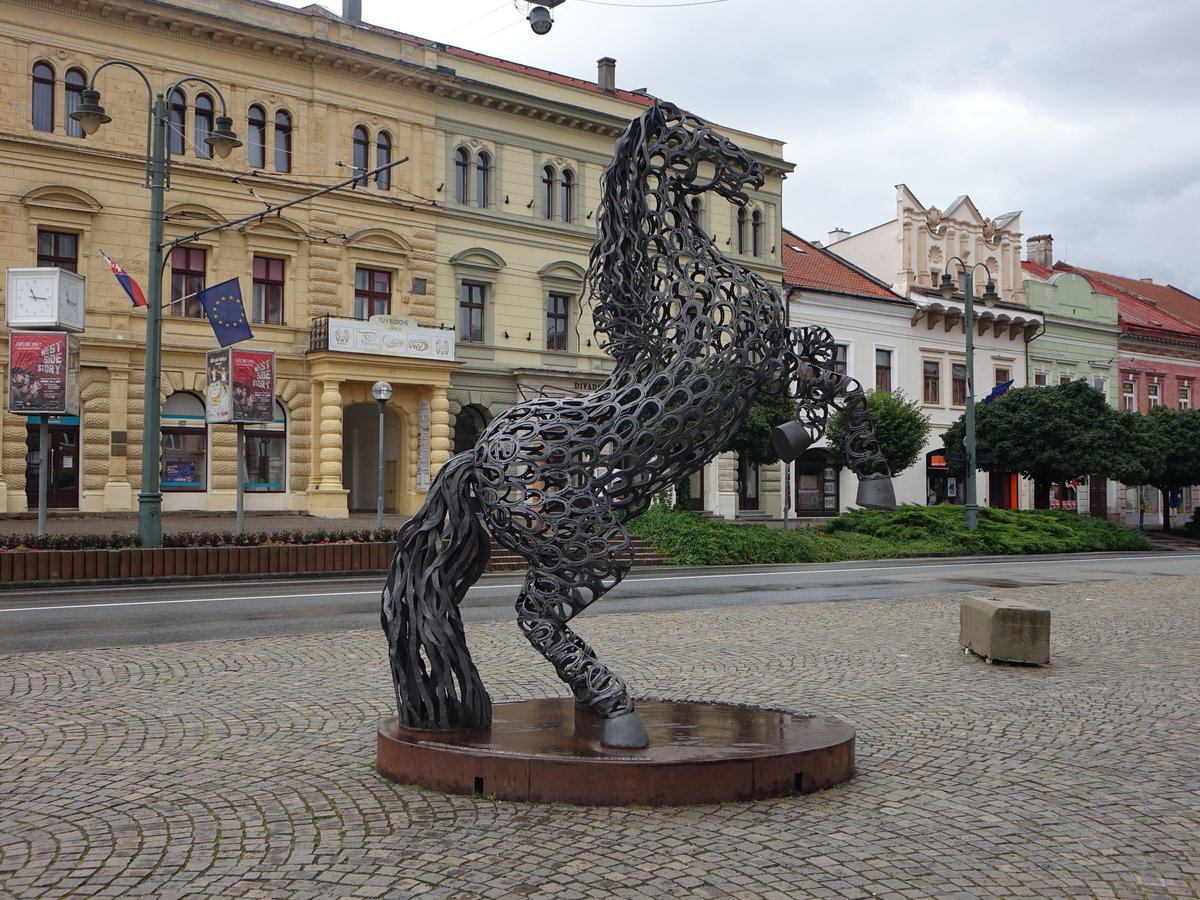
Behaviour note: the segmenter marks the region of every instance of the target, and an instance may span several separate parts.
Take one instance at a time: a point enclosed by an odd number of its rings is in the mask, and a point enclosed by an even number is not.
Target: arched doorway
[[[378,497],[379,403],[373,402],[351,404],[343,409],[343,448],[342,477],[343,487],[348,491],[347,502],[350,512],[372,512],[376,510]],[[397,463],[401,430],[399,420],[393,412],[385,407],[384,416],[384,512],[397,512],[398,467]]]

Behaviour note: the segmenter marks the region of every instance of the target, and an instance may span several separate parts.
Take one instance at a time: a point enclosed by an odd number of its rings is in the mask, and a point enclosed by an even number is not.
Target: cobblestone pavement
[[[579,808],[446,796],[386,782],[373,771],[375,725],[391,712],[384,637],[373,631],[0,657],[0,894],[6,897],[499,898],[1149,898],[1200,897],[1200,707],[1195,667],[1200,656],[1200,583],[1165,578],[993,592],[1045,605],[1053,611],[1051,667],[988,666],[957,647],[958,596],[761,608],[584,617],[579,630],[645,695],[781,705],[840,716],[858,728],[858,776],[823,793],[773,801],[686,808]],[[471,625],[473,650],[496,700],[561,695],[559,684],[510,623]]]

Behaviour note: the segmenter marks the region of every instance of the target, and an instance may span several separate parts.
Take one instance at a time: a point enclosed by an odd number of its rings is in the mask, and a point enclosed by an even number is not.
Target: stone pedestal
[[[965,649],[982,657],[989,662],[995,660],[1042,665],[1049,664],[1050,611],[1019,602],[969,597],[963,600],[960,607],[960,643]]]

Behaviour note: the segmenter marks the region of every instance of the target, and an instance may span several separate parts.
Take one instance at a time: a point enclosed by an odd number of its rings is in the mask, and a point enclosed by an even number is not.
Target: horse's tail
[[[490,540],[479,514],[473,453],[461,453],[442,466],[419,513],[400,527],[398,545],[382,595],[381,623],[388,640],[390,663],[401,727],[419,730],[448,730],[484,727],[491,722],[491,702],[468,651],[458,606],[471,585],[479,578],[490,556]]]

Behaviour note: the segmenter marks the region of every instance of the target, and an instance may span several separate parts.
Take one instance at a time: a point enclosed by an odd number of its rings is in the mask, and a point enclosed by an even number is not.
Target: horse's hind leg
[[[600,553],[586,560],[573,559],[574,553],[547,566],[546,553],[554,548],[553,543],[544,548],[539,562],[532,562],[516,605],[519,626],[528,640],[554,667],[559,677],[569,685],[578,704],[594,711],[603,718],[601,742],[607,746],[634,748],[648,746],[648,736],[623,680],[598,660],[590,646],[566,625],[569,620],[621,580],[632,565],[632,554],[627,537],[622,530],[619,535],[625,541],[612,545],[599,536],[592,541]]]

